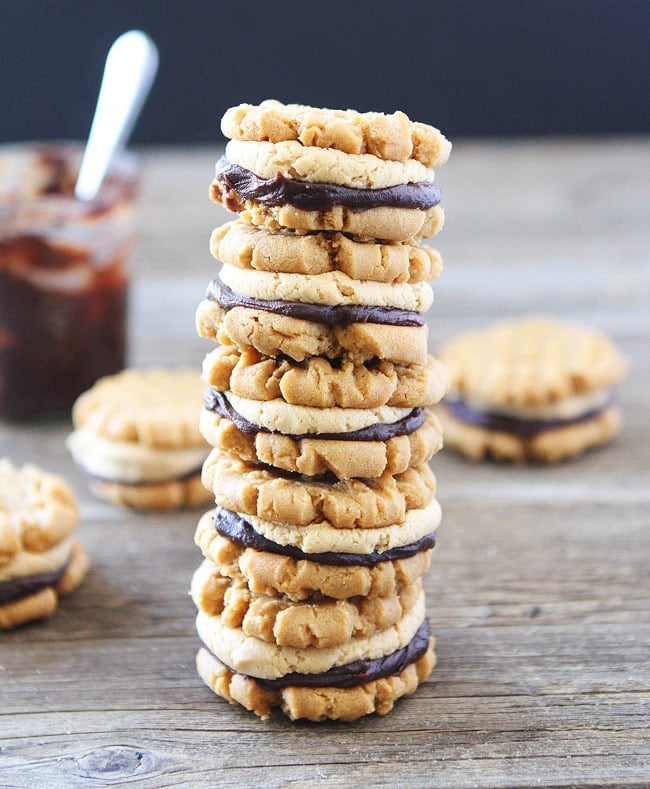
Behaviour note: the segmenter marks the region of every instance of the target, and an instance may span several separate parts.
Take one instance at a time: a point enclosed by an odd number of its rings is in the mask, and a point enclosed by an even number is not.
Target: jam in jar
[[[133,242],[133,199],[137,181],[136,159],[123,153],[115,161],[96,198],[85,202],[75,199],[73,189],[83,149],[73,143],[11,144],[0,148],[0,418],[19,419],[70,408],[77,396],[103,375],[115,373],[125,366],[128,280],[127,265]]]

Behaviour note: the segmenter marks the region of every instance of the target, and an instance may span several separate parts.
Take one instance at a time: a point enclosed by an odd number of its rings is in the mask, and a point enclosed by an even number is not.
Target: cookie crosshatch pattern
[[[197,671],[214,693],[266,719],[276,706],[291,718],[352,720],[370,713],[387,714],[399,698],[414,693],[435,666],[434,640],[427,617],[422,578],[429,566],[441,515],[429,461],[442,446],[441,424],[431,409],[448,391],[445,365],[429,354],[425,315],[433,301],[431,283],[443,270],[439,252],[420,243],[440,231],[445,217],[433,169],[446,161],[452,146],[436,128],[410,121],[406,115],[330,110],[268,101],[229,109],[222,120],[222,131],[231,139],[217,164],[209,196],[239,217],[212,232],[209,248],[220,266],[195,314],[198,334],[219,344],[205,358],[202,377],[207,386],[199,426],[213,450],[203,465],[203,482],[217,505],[201,517],[194,538],[204,557],[191,582],[199,639]]]
[[[496,460],[550,462],[565,460],[608,442],[620,431],[621,413],[616,401],[616,389],[625,376],[627,365],[610,340],[595,329],[543,316],[531,316],[517,320],[501,322],[478,331],[464,333],[452,339],[439,351],[450,374],[450,392],[436,410],[443,425],[447,446],[472,459],[492,458]]]

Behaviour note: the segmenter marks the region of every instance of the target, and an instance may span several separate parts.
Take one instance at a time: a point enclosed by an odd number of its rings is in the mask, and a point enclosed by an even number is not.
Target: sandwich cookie
[[[419,685],[426,680],[436,664],[434,648],[435,641],[425,620],[411,641],[403,648],[375,660],[364,658],[320,674],[289,674],[273,682],[235,671],[216,657],[209,649],[202,647],[197,654],[196,662],[198,674],[213,692],[233,704],[239,704],[264,719],[268,718],[272,709],[278,706],[292,720],[304,718],[312,721],[335,720],[352,721],[369,714],[385,715],[393,708],[395,701],[404,696],[413,694]],[[312,685],[298,682],[329,683]]]
[[[532,317],[498,324],[481,331],[469,332],[452,339],[440,352],[450,376],[450,392],[437,409],[448,446],[473,459],[489,456],[499,460],[552,462],[572,457],[612,439],[620,428],[620,411],[615,402],[615,390],[626,373],[626,364],[608,338],[593,329],[544,317]]]
[[[208,503],[212,498],[201,484],[201,466],[209,451],[196,423],[201,409],[203,384],[194,370],[146,370],[128,370],[102,379],[79,397],[73,407],[72,416],[75,430],[67,439],[68,448],[95,495],[111,502],[136,508],[165,510]]]
[[[440,504],[433,498],[428,504],[421,508],[410,509],[402,522],[388,526],[362,529],[341,529],[322,523],[304,526],[270,521],[248,514],[232,512],[223,508],[218,508],[214,520],[216,529],[221,535],[241,544],[259,549],[337,566],[353,564],[370,564],[390,558],[402,558],[433,546],[435,542],[435,534],[441,518]]]
[[[196,323],[199,335],[242,350],[251,347],[268,356],[284,355],[300,363],[313,355],[334,359],[344,355],[356,364],[375,359],[410,365],[427,364],[427,328],[422,314],[432,303],[433,293],[429,283],[390,285],[385,283],[356,281],[338,272],[313,275],[258,273],[223,265],[219,276],[208,285],[206,297],[197,310]]]
[[[388,711],[397,697],[417,687],[419,680],[417,665],[422,659],[430,671],[434,663],[433,643],[424,614],[424,597],[421,591],[415,602],[395,624],[366,636],[360,636],[331,647],[297,647],[282,646],[249,636],[239,627],[230,627],[224,624],[221,617],[200,611],[197,616],[197,630],[202,646],[197,657],[197,667],[202,678],[215,692],[252,710],[263,717],[267,716],[272,706],[281,706],[291,718],[305,717],[315,721],[327,718],[350,720],[370,712]],[[383,694],[378,704],[371,684],[392,678],[392,692]],[[414,675],[407,691],[402,675],[409,669]],[[266,693],[267,705],[255,698],[260,691]],[[236,688],[241,684],[248,687],[248,693],[240,693]],[[428,675],[424,664],[419,667],[422,674]],[[360,705],[362,694],[370,696]]]
[[[363,658],[373,661],[406,647],[416,634],[424,621],[425,607],[423,595],[421,591],[415,603],[394,625],[370,635],[353,638],[335,647],[285,647],[246,635],[241,628],[226,626],[218,616],[199,611],[196,624],[200,641],[217,658],[236,672],[254,676],[258,679],[273,681],[283,679],[287,684],[325,686],[332,677],[315,677],[324,674],[336,667],[349,665]],[[294,675],[306,675],[310,678],[300,677]],[[292,675],[290,679],[285,679],[287,675]]]
[[[267,356],[286,356],[298,362],[314,356],[336,359],[344,355],[359,365],[376,358],[399,364],[425,364],[427,359],[428,330],[423,318],[417,312],[392,308],[360,307],[353,309],[330,308],[276,300],[251,300],[229,292],[216,280],[208,287],[208,296],[198,306],[196,314],[196,328],[200,337],[208,338],[225,345],[233,345],[242,351],[250,347]]]
[[[6,629],[49,616],[57,608],[59,597],[73,591],[87,574],[88,562],[84,549],[73,535],[79,519],[77,502],[70,488],[60,476],[46,472],[29,463],[18,470],[5,458],[0,463],[0,629]]]
[[[386,405],[401,408],[413,408],[433,405],[441,399],[447,390],[447,375],[444,366],[431,356],[425,365],[402,365],[383,360],[357,364],[345,356],[334,361],[323,357],[312,357],[299,364],[286,358],[268,357],[251,348],[242,352],[234,346],[221,346],[204,357],[202,380],[220,392],[231,392],[239,397],[255,400],[284,400],[287,404],[323,408],[374,408]]]
[[[286,471],[312,476],[330,473],[340,479],[355,477],[376,478],[385,472],[392,475],[399,474],[412,465],[426,464],[442,446],[442,429],[438,418],[428,409],[413,409],[404,417],[393,423],[379,423],[357,430],[328,433],[318,430],[311,434],[283,434],[251,421],[235,410],[226,394],[211,388],[206,390],[199,425],[202,433],[210,445],[223,452],[233,452],[246,462],[259,462]],[[254,417],[254,407],[249,410],[249,416]]]
[[[286,598],[293,601],[301,601],[321,596],[338,600],[360,597],[387,597],[400,595],[404,589],[417,581],[429,567],[431,553],[435,544],[435,529],[415,542],[369,553],[344,553],[336,552],[308,553],[295,546],[274,542],[257,533],[251,523],[252,518],[221,508],[204,514],[200,520],[195,533],[195,541],[203,553],[217,568],[221,575],[242,582],[253,593]]]
[[[412,242],[437,235],[444,222],[440,191],[433,181],[433,170],[414,159],[398,162],[380,159],[372,154],[347,154],[338,150],[307,146],[293,139],[276,143],[232,140],[226,146],[225,154],[217,163],[210,191],[210,198],[254,225],[267,227],[275,232],[286,229],[302,233],[318,231],[338,231],[362,238],[393,242]]]
[[[342,529],[380,528],[400,523],[404,520],[407,510],[425,508],[434,497],[436,486],[435,477],[428,465],[414,466],[395,476],[385,474],[373,480],[354,479],[332,480],[297,476],[245,462],[235,455],[213,450],[204,463],[202,475],[205,487],[212,490],[217,504],[231,510],[256,516],[265,520],[302,526],[319,523]]]

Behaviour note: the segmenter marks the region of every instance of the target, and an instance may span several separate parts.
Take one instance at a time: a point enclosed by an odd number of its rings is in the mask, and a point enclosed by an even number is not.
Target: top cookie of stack
[[[440,192],[434,184],[434,168],[447,160],[452,146],[439,131],[428,125],[412,122],[401,111],[392,114],[320,109],[299,105],[284,105],[276,101],[265,101],[260,106],[243,105],[230,109],[222,119],[222,132],[230,139],[211,186],[211,197],[254,225],[267,227],[276,231],[284,228],[300,232],[321,231],[340,231],[356,236],[390,241],[407,242],[434,236],[442,226],[444,214],[440,205]]]

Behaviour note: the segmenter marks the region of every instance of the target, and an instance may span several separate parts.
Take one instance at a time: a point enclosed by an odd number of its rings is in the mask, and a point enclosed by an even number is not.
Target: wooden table
[[[451,161],[438,176],[447,209],[447,226],[436,242],[447,261],[430,315],[432,348],[463,327],[482,325],[501,316],[543,311],[584,321],[609,332],[630,362],[631,371],[621,391],[626,427],[612,446],[569,463],[547,468],[470,464],[445,451],[433,460],[445,517],[427,581],[429,615],[438,638],[439,665],[429,681],[385,718],[373,716],[351,724],[291,723],[278,712],[267,723],[216,698],[197,677],[193,663],[197,644],[187,587],[201,556],[192,539],[198,513],[136,514],[94,501],[62,446],[68,423],[0,425],[0,450],[18,463],[31,460],[67,476],[78,493],[83,513],[80,535],[90,554],[93,569],[82,587],[47,621],[0,635],[0,786],[81,787],[128,783],[135,786],[523,786],[648,785],[650,781],[649,697],[650,675],[650,424],[650,267],[650,139],[613,139],[600,141],[458,142]],[[141,243],[133,266],[132,362],[137,365],[198,365],[211,344],[194,337],[193,312],[216,268],[206,249],[211,228],[227,218],[206,196],[217,148],[144,150],[145,175],[141,203]]]

